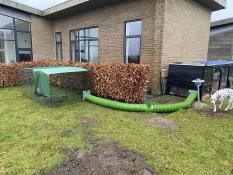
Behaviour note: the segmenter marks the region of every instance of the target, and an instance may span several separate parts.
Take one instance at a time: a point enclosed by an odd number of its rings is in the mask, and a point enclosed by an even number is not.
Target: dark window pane
[[[20,62],[25,61],[31,61],[32,59],[32,55],[31,51],[19,51],[19,58]]]
[[[75,57],[75,61],[79,61],[80,63],[79,54],[79,44],[80,43],[76,42],[75,55],[76,59]]]
[[[75,55],[76,52],[75,43],[71,43],[71,61],[76,61],[75,59],[76,57],[76,53]]]
[[[136,21],[134,22],[130,22],[126,23],[126,36],[139,35],[141,35],[141,21]]]
[[[220,88],[223,89],[223,88],[227,88],[228,78],[229,68],[224,68],[222,69],[221,78],[221,84]]]
[[[28,22],[17,19],[15,19],[15,24],[16,30],[25,31],[30,31],[31,30],[30,27],[30,23]]]
[[[93,63],[98,63],[98,41],[91,41],[89,42],[90,54],[90,62]]]
[[[18,48],[31,48],[31,37],[30,33],[17,32],[17,38]]]
[[[10,30],[0,29],[0,40],[15,40],[14,35],[14,31],[12,30]]]
[[[59,32],[55,34],[56,46],[56,59],[58,60],[62,60],[62,34],[63,33]]]
[[[140,52],[140,38],[128,38],[126,41],[126,63],[134,63],[139,64]]]
[[[13,23],[13,18],[2,15],[0,15],[0,28],[13,29],[14,28]]]
[[[232,78],[233,78],[233,67],[230,68],[229,77]]]

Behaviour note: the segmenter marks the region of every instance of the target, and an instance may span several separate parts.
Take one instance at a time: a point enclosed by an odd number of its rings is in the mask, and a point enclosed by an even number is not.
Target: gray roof
[[[42,11],[28,6],[18,3],[15,2],[10,0],[0,0],[0,5],[6,6],[12,8],[26,12],[32,14],[38,15],[42,15],[43,12]]]
[[[10,0],[0,0],[0,5],[4,5],[5,6],[23,11],[29,13],[50,18],[54,18],[53,19],[62,17],[67,16],[73,13],[78,13],[95,8],[97,8],[106,5],[119,2],[125,0],[70,0],[68,1],[43,11],[18,3],[14,2]],[[226,0],[195,0],[207,7],[212,11],[223,9],[226,7]]]
[[[212,22],[211,25],[211,27],[217,27],[226,25],[233,24],[233,18],[229,18],[227,19],[221,20]]]

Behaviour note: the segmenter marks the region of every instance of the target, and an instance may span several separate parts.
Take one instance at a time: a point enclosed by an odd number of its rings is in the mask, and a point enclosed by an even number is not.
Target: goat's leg
[[[219,109],[222,109],[222,107],[224,100],[222,99],[218,100],[220,101],[220,104]]]
[[[213,112],[216,112],[217,111],[217,107],[215,102],[213,105],[214,105],[214,109]]]
[[[232,100],[231,98],[229,102],[230,104],[230,109],[229,107],[230,110],[233,109],[233,97]]]
[[[231,105],[231,101],[229,101],[229,103],[226,109],[224,110],[227,111],[230,109]]]

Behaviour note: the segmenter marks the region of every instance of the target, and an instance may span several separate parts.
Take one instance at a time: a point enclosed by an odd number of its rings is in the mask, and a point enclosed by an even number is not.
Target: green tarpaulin
[[[55,74],[75,73],[80,72],[86,72],[89,70],[79,67],[43,67],[41,68],[32,68],[33,72],[33,79],[35,86],[35,93],[40,94],[41,94],[47,97],[51,97],[51,89],[50,85],[49,76]]]

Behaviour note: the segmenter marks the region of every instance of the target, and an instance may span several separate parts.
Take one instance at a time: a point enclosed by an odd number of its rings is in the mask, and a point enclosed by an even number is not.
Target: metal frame
[[[142,38],[141,40],[142,36],[142,32],[141,31],[141,35],[135,35],[127,36],[126,33],[126,29],[127,23],[138,22],[136,21],[141,21],[142,24],[142,20],[140,17],[139,19],[129,20],[124,21],[124,63],[127,63],[128,65],[128,61],[126,57],[126,51],[127,39],[134,38],[139,38],[140,40],[140,44],[139,57],[138,64],[140,64],[141,60],[141,52]],[[142,25],[141,28],[142,30]]]
[[[63,48],[62,45],[62,32],[55,32],[55,36],[56,50],[56,60],[63,60],[63,56],[62,49]],[[58,54],[57,45],[60,44],[60,49],[61,59],[58,59],[58,55],[57,52]],[[58,43],[57,38],[57,36],[56,38],[57,34],[61,35],[60,36],[60,40]]]
[[[75,43],[75,56],[74,60],[80,62],[82,62],[80,55],[80,42],[83,41],[86,43],[87,41],[88,49],[88,57],[87,61],[90,62],[90,43],[91,41],[95,41],[99,42],[99,36],[96,40],[96,38],[92,39],[87,39],[86,34],[86,30],[96,28],[99,30],[99,27],[97,26],[94,26],[86,28],[82,28],[71,30],[70,31],[70,59],[72,62],[72,49],[71,44]],[[82,29],[84,32],[84,39],[80,39],[79,37],[79,33]],[[75,36],[75,40],[71,40],[71,33],[74,32]],[[99,59],[99,51],[98,53],[98,61]],[[78,35],[75,34],[78,32]],[[78,47],[78,52],[77,49],[77,45]]]
[[[15,60],[16,62],[20,62],[19,53],[19,51],[30,51],[31,53],[31,60],[33,60],[32,42],[31,24],[32,23],[18,18],[17,18],[7,15],[0,13],[0,15],[8,17],[12,19],[13,21],[13,29],[5,28],[0,28],[0,29],[9,30],[13,31],[14,33],[14,38],[16,39],[12,40],[3,40],[6,41],[14,41],[15,43],[15,50],[16,56]],[[18,45],[17,32],[25,33],[29,33],[30,35],[31,44],[31,48],[19,48]],[[16,27],[15,20],[19,20],[29,23],[30,28],[29,31],[19,30],[16,29]]]

